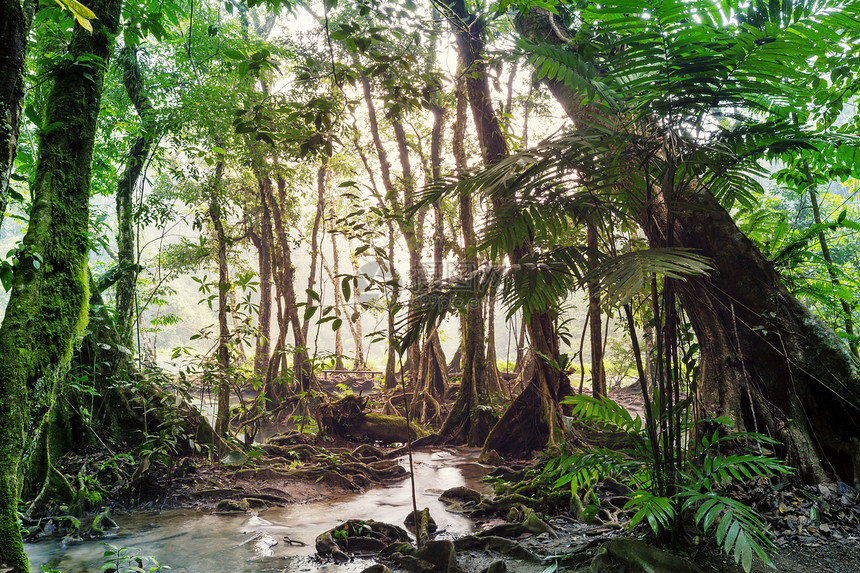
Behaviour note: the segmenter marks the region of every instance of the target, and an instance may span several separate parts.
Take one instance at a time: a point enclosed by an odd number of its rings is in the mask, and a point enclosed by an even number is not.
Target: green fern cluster
[[[691,445],[681,463],[681,469],[667,482],[667,476],[656,479],[661,469],[655,464],[651,442],[643,420],[608,398],[574,395],[563,400],[572,408],[572,415],[581,421],[599,425],[606,429],[628,433],[631,438],[625,448],[618,450],[598,447],[588,448],[572,454],[564,454],[549,461],[542,472],[552,479],[554,489],[569,488],[572,495],[589,490],[595,481],[608,477],[623,478],[635,488],[634,496],[624,508],[637,510],[627,526],[632,530],[644,521],[657,535],[681,528],[683,515],[693,512],[695,523],[707,534],[713,534],[718,544],[749,572],[754,553],[765,563],[773,566],[769,555],[775,548],[768,534],[767,525],[755,510],[728,495],[730,488],[757,478],[789,473],[791,469],[780,460],[751,449],[750,444],[771,448],[778,443],[765,435],[749,432],[737,432],[722,436],[719,430]],[[722,426],[731,426],[732,422],[725,417],[709,421]],[[747,449],[745,453],[723,454],[727,446],[734,450]],[[687,430],[692,429],[686,419],[681,419]]]

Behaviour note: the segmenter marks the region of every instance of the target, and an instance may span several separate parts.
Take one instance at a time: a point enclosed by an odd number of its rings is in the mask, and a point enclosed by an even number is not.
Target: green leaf
[[[343,295],[345,301],[349,301],[351,297],[351,285],[350,283],[351,277],[344,277],[341,282],[341,287]]]
[[[234,60],[244,60],[246,59],[244,54],[237,50],[228,48],[221,50],[225,56]]]

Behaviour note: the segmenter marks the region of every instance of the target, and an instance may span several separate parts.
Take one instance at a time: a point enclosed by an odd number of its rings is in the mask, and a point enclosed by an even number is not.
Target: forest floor
[[[256,457],[216,462],[199,458],[178,460],[171,468],[151,469],[124,501],[114,501],[115,511],[158,511],[183,508],[229,513],[249,512],[352,494],[401,481],[409,474],[393,460],[406,453],[404,448],[382,448],[335,438],[323,440],[293,431],[273,436],[258,449]],[[756,508],[768,522],[779,552],[773,558],[777,571],[790,572],[860,573],[860,507],[856,490],[840,482],[812,487],[798,487],[761,480],[753,487],[737,492],[737,497]],[[617,492],[595,490],[610,512],[589,525],[577,522],[563,509],[546,507],[547,521],[560,537],[528,531],[517,531],[512,540],[537,556],[572,555],[560,570],[587,571],[601,541],[632,535],[624,526],[631,513],[620,510]],[[689,556],[704,572],[739,572],[743,569],[709,540],[689,547]],[[490,529],[514,519],[508,507],[494,507],[491,503],[473,515],[478,529]],[[642,414],[642,399],[636,387],[617,388],[610,396],[634,414]],[[489,564],[487,552],[458,551],[459,567],[476,573]],[[532,564],[509,565],[508,572],[540,573],[550,562]],[[512,472],[522,479],[525,463],[499,468],[485,467],[497,475]],[[754,562],[753,572],[772,571],[759,561]],[[543,499],[550,492],[536,492],[533,497]],[[640,526],[633,534],[645,535],[645,526]],[[91,458],[86,462],[96,466],[99,462]]]

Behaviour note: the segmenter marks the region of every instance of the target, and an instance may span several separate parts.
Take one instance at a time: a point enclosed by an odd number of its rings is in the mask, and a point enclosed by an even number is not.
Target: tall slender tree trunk
[[[227,292],[230,287],[227,263],[227,241],[224,229],[222,212],[218,196],[224,169],[224,162],[218,162],[210,191],[209,213],[215,234],[219,274],[218,289],[218,312],[219,336],[217,349],[218,363],[217,408],[214,428],[216,435],[223,438],[227,436],[229,428],[229,406],[231,390],[229,380],[230,356],[228,344],[230,337],[230,332],[227,321],[228,304],[227,299]]]
[[[602,328],[599,286],[593,282],[588,285],[589,321],[591,360],[592,392],[595,397],[607,395],[607,391],[603,355]],[[598,238],[595,226],[589,222],[587,226],[587,245],[591,262],[595,262],[598,248]]]
[[[855,334],[854,329],[853,312],[851,307],[845,299],[840,299],[841,305],[843,311],[845,332],[848,337],[848,345],[852,355],[858,356],[858,348],[857,343],[854,339]],[[808,163],[804,159],[804,165],[808,183],[808,193],[813,212],[814,222],[819,226],[822,222],[815,183],[812,178]],[[827,264],[827,268],[832,284],[838,287],[841,283],[833,267],[833,263],[826,237],[824,231],[819,231],[818,236],[819,243],[822,251],[822,256]]]
[[[153,108],[145,90],[135,48],[127,46],[120,51],[118,58],[123,70],[123,82],[127,95],[135,107],[141,123],[141,132],[132,145],[126,165],[117,185],[116,204],[118,227],[118,263],[126,268],[116,284],[116,302],[118,329],[121,343],[129,347],[133,347],[134,323],[136,315],[135,293],[138,272],[136,268],[137,260],[133,215],[134,192],[137,186],[156,139],[156,126]]]
[[[354,342],[354,356],[353,369],[357,371],[362,370],[366,368],[363,345],[363,330],[361,306],[361,293],[356,286],[356,291],[353,296],[352,305],[352,313],[348,318]],[[354,253],[353,245],[350,239],[347,239],[349,254],[353,276],[359,276],[360,271],[357,258]]]
[[[87,325],[89,292],[88,277],[88,212],[92,156],[105,71],[118,25],[122,2],[115,0],[96,0],[87,5],[98,15],[92,35],[81,29],[75,29],[69,48],[70,57],[95,56],[96,66],[58,66],[53,72],[53,85],[44,114],[46,123],[57,127],[41,135],[34,182],[31,189],[34,197],[28,229],[15,267],[10,298],[0,330],[0,433],[0,566],[13,573],[29,573],[29,564],[23,549],[18,523],[19,473],[28,473],[27,460],[19,467],[26,442],[42,431],[52,406],[52,401],[68,368],[74,345]],[[16,113],[10,110],[3,110],[2,116]],[[2,83],[13,78],[4,76]]]
[[[311,235],[311,257],[307,287],[308,292],[306,302],[308,306],[314,303],[309,291],[314,291],[316,284],[316,276],[319,240],[318,236],[324,213],[326,198],[326,189],[329,170],[328,167],[329,158],[325,156],[317,172],[317,205]],[[308,338],[311,316],[303,320],[302,327],[302,333],[305,339]]]
[[[455,401],[440,430],[441,441],[464,442],[476,448],[483,444],[494,422],[486,409],[479,407],[488,403],[486,360],[484,352],[484,326],[480,299],[476,297],[466,307],[462,324],[463,350],[461,357],[462,374],[460,388]],[[476,242],[471,195],[461,194],[459,198],[459,212],[464,244],[461,272],[475,272],[478,264],[475,248]],[[465,133],[467,124],[468,98],[464,79],[459,79],[456,91],[456,116],[453,128],[453,152],[458,169],[462,171],[466,169]],[[468,72],[467,62],[461,53],[459,60],[458,77],[463,78]]]
[[[334,226],[336,218],[336,213],[334,201],[334,197],[331,197],[329,203],[329,216],[331,227],[329,231],[332,249],[332,280],[334,292],[334,304],[336,316],[342,320],[347,319],[345,309],[346,307],[341,287],[339,264],[339,255],[336,230]],[[335,332],[335,370],[342,370],[344,369],[343,360],[344,353],[342,332],[339,327]]]
[[[538,360],[532,377],[525,389],[514,401],[493,428],[484,444],[484,453],[493,450],[502,455],[518,455],[543,448],[558,439],[559,427],[557,423],[558,400],[569,391],[569,383],[566,377],[545,360]],[[485,22],[482,17],[469,13],[464,0],[456,0],[446,6],[462,60],[468,96],[485,165],[491,165],[508,155],[507,145],[492,104],[485,61],[483,55],[485,40]],[[529,336],[533,347],[557,363],[559,356],[559,342],[551,310],[531,315],[528,320]],[[515,265],[533,249],[527,239],[508,253],[511,264]],[[493,198],[493,209],[498,215],[504,211],[506,198],[498,195]]]
[[[0,6],[0,44],[4,52],[0,57],[0,225],[5,214],[9,196],[9,185],[18,143],[20,117],[23,106],[24,93],[24,75],[27,37],[32,19],[33,3],[16,0],[6,0]]]
[[[271,216],[268,205],[262,194],[262,180],[258,177],[258,186],[261,191],[261,203],[260,232],[259,236],[252,235],[252,240],[257,248],[258,254],[258,272],[260,280],[260,297],[257,321],[254,362],[254,373],[261,381],[265,376],[270,357],[271,347],[270,341],[271,335],[272,287],[272,250],[271,239],[272,235]]]
[[[502,390],[501,376],[498,367],[498,361],[496,349],[495,320],[496,295],[493,293],[487,298],[487,347],[486,356],[487,366],[488,388],[491,393],[500,393]]]
[[[399,278],[395,269],[395,236],[394,225],[388,221],[389,236],[388,247],[388,265],[391,277],[386,277],[390,287],[387,291],[387,315],[388,349],[384,379],[384,386],[386,390],[396,389],[398,384],[397,377],[397,337],[396,314],[395,310],[400,293]]]

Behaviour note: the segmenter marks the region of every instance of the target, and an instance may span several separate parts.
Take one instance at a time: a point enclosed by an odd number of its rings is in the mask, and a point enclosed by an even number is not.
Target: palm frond
[[[691,276],[705,275],[712,270],[709,260],[686,249],[674,248],[652,248],[622,254],[603,260],[590,270],[583,279],[584,283],[594,282],[600,285],[604,298],[604,304],[609,306],[622,305],[629,301],[634,295],[642,291],[652,274],[683,280]]]

